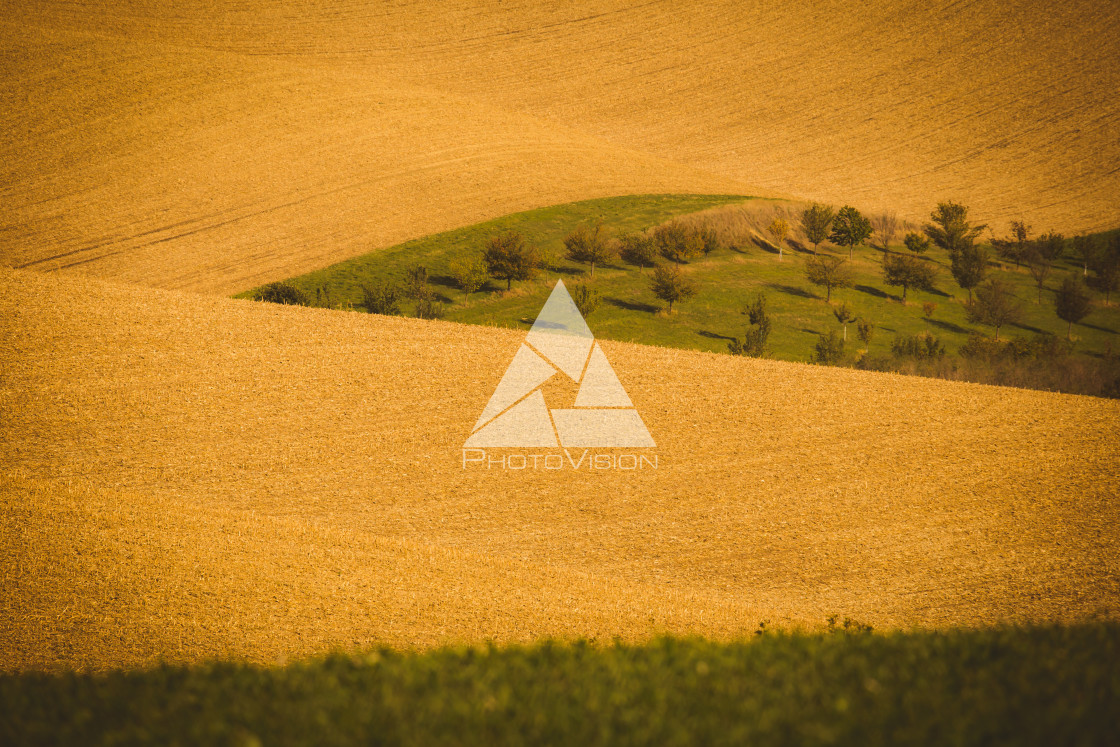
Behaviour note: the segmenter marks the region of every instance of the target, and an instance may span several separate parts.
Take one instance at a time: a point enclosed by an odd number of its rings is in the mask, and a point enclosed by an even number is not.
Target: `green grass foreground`
[[[543,642],[526,647],[451,648],[406,654],[387,650],[330,657],[273,668],[228,663],[101,674],[25,674],[0,676],[0,744],[21,744],[534,744],[971,745],[1114,745],[1120,709],[1120,624],[1091,623],[1072,626],[1046,626],[934,632],[767,634],[734,644],[665,637],[641,646]]]

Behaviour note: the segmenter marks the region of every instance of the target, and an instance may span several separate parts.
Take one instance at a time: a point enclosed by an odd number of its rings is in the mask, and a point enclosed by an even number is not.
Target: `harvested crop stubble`
[[[462,469],[460,447],[524,335],[514,331],[228,300],[0,269],[0,462],[2,511],[0,661],[5,668],[132,665],[162,657],[186,661],[221,655],[259,660],[374,642],[426,646],[446,641],[523,640],[546,635],[642,638],[658,630],[726,637],[751,631],[761,622],[813,625],[838,612],[879,627],[1077,619],[1120,610],[1117,483],[1119,402],[605,342],[603,347],[656,440],[659,469],[638,471]]]

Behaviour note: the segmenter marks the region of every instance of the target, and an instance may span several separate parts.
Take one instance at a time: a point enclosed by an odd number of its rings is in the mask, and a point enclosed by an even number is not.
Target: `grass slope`
[[[586,266],[564,259],[563,239],[578,223],[599,221],[616,232],[642,230],[674,216],[721,205],[732,205],[747,198],[690,196],[634,196],[581,202],[525,212],[413,241],[359,257],[289,280],[313,299],[319,290],[329,293],[332,304],[361,304],[361,285],[385,279],[402,285],[408,267],[424,264],[447,308],[447,320],[527,330],[559,277],[567,283],[589,281],[604,299],[599,309],[588,318],[589,327],[599,338],[726,353],[729,338],[742,335],[748,323],[743,310],[759,291],[765,294],[774,324],[769,346],[775,358],[798,361],[809,360],[818,335],[841,329],[831,310],[841,302],[878,327],[868,352],[889,355],[892,338],[930,330],[954,354],[973,331],[991,335],[994,330],[967,321],[965,295],[952,278],[946,253],[934,247],[924,255],[937,267],[938,278],[934,292],[909,291],[904,304],[901,288],[887,286],[882,279],[882,250],[859,246],[851,263],[856,277],[853,287],[832,292],[832,306],[825,303],[825,290],[806,281],[803,263],[812,250],[801,237],[798,250],[787,249],[781,262],[774,247],[762,240],[721,249],[684,267],[700,286],[699,294],[666,316],[664,304],[650,291],[650,270],[640,271],[619,261],[595,269],[593,281]],[[487,238],[507,229],[520,231],[533,243],[557,259],[533,282],[517,283],[510,294],[498,280],[466,299],[446,273],[453,260],[478,255]],[[1053,311],[1053,290],[1065,275],[1081,270],[1071,258],[1060,261],[1048,280],[1039,305],[1037,287],[1025,268],[996,264],[989,273],[1010,282],[1025,312],[1020,323],[1001,329],[1001,336],[1031,336],[1045,331],[1066,338],[1066,325]],[[1105,306],[1099,297],[1093,311],[1075,329],[1078,353],[1099,354],[1120,349],[1120,305]],[[850,354],[862,348],[853,323],[848,328]],[[745,211],[766,210],[771,200],[743,202]],[[931,322],[927,324],[921,307],[925,301],[938,304]],[[825,246],[821,250],[847,256],[847,252]],[[405,301],[401,308],[409,314],[413,303]],[[252,298],[253,290],[239,295]]]
[[[385,649],[266,668],[224,663],[89,675],[0,675],[0,740],[10,744],[117,744],[121,743],[234,744],[548,744],[959,745],[1105,745],[1115,738],[1115,715],[1120,706],[1120,625],[1090,624],[1080,626],[879,634],[770,635],[722,645],[695,639],[661,639],[642,646],[538,643],[528,647],[444,649],[423,653],[400,653]]]
[[[229,657],[263,663],[345,647],[432,647],[447,643],[526,642],[542,637],[644,640],[661,632],[726,639],[749,634],[765,619],[774,625],[817,625],[834,612],[882,628],[1079,620],[1120,610],[1120,518],[1115,489],[1120,402],[605,341],[603,349],[657,443],[657,471],[463,469],[460,448],[524,337],[524,331],[239,301],[0,268],[0,534],[0,664],[6,669],[131,667],[164,659],[184,663]],[[551,392],[549,404],[562,408],[573,392]]]

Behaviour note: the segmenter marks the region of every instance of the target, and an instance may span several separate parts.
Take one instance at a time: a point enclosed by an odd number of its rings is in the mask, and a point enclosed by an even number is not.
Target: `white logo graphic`
[[[653,447],[655,443],[563,283],[559,280],[482,413],[464,447]],[[580,384],[573,409],[549,409],[540,387],[558,372]]]

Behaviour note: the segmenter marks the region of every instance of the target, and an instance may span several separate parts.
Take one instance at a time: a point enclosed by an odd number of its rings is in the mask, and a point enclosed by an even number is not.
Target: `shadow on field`
[[[956,333],[967,334],[969,330],[951,322],[941,321],[943,320],[930,319],[928,324],[930,324],[944,330]]]
[[[731,336],[720,334],[706,330],[700,330],[698,334],[707,338],[714,339],[718,339],[730,341],[734,341],[736,338]]]
[[[812,299],[819,299],[819,296],[803,288],[774,283],[767,283],[767,287],[771,288],[777,291],[803,298]]]
[[[879,298],[900,300],[898,297],[891,295],[880,289],[865,285],[857,285],[853,287],[857,291],[865,293]]]
[[[1019,323],[1012,323],[1008,326],[1010,326],[1037,334],[1040,334],[1044,331],[1039,328],[1030,325]]]
[[[1112,334],[1117,334],[1117,330],[1110,328],[1104,327],[1090,323],[1080,322],[1080,326]]]
[[[618,308],[633,311],[640,311],[654,313],[659,312],[659,307],[648,303],[628,301],[624,299],[610,297],[605,299],[606,302]]]

